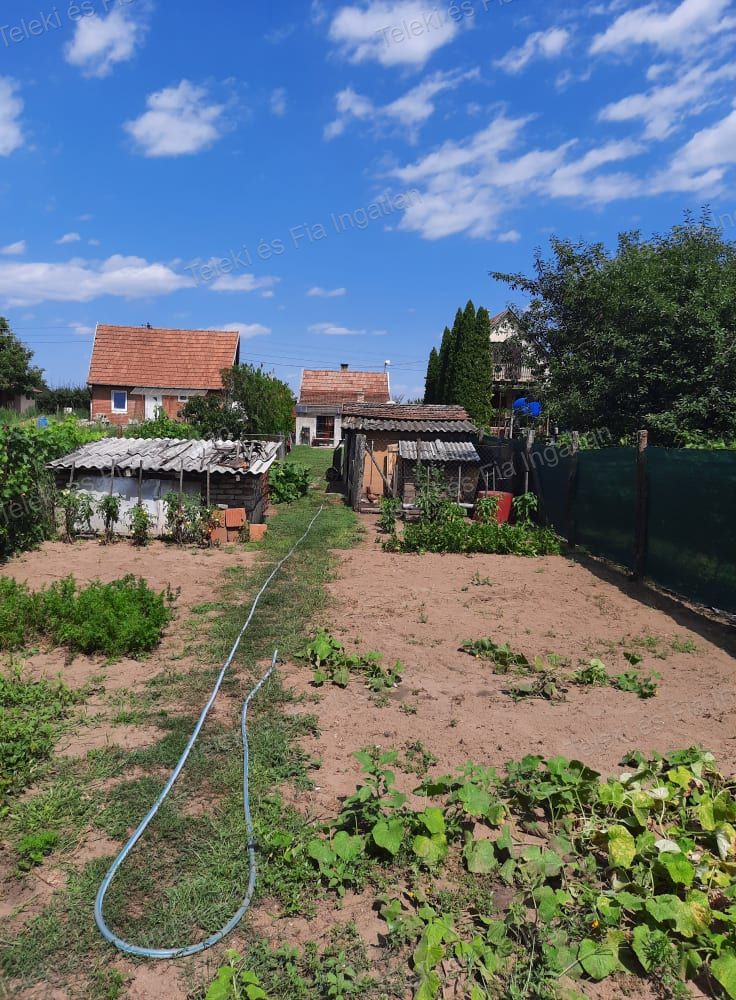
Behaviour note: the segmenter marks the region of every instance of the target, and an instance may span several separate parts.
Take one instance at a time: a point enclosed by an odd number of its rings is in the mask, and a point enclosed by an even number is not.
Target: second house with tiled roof
[[[319,446],[337,446],[342,438],[342,413],[346,406],[356,404],[388,404],[391,400],[389,377],[388,372],[371,372],[350,370],[349,365],[343,363],[339,370],[303,370],[296,412],[296,431],[298,443]]]
[[[230,331],[166,329],[116,326],[99,324],[96,329],[88,381],[91,392],[91,418],[106,420],[115,425],[125,427],[131,423],[155,418],[160,409],[173,419],[177,419],[188,400],[193,397],[223,392],[222,371],[239,363],[239,333]]]

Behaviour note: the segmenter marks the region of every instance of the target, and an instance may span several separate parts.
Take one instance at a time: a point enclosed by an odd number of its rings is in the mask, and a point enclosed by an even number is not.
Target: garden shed
[[[218,441],[167,439],[106,438],[83,446],[67,455],[49,463],[59,488],[74,486],[88,493],[95,503],[110,492],[122,499],[121,525],[126,523],[129,510],[140,502],[145,506],[152,520],[154,534],[163,534],[165,526],[164,496],[172,491],[200,497],[204,503],[231,508],[245,508],[250,524],[263,523],[268,499],[268,473],[279,453],[280,443],[271,441]],[[103,525],[93,520],[92,526],[99,529]]]
[[[461,502],[473,503],[480,475],[481,461],[477,451],[478,431],[463,407],[434,405],[365,405],[345,407],[343,422],[344,441],[341,462],[342,476],[351,505],[357,510],[372,508],[381,496],[395,495],[402,498],[407,505],[414,502],[418,463],[439,467],[443,471],[450,495]]]

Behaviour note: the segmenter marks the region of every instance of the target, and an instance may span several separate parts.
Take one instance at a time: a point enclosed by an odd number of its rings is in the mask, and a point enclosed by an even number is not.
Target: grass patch
[[[41,765],[49,759],[56,739],[76,700],[75,694],[60,681],[32,681],[24,679],[20,669],[13,669],[9,675],[0,675],[0,815],[9,797],[23,790],[33,779]]]
[[[131,576],[106,584],[96,582],[80,588],[71,576],[36,592],[10,578],[0,579],[0,650],[18,650],[40,640],[48,640],[56,645],[68,646],[71,651],[88,654],[101,653],[111,657],[126,655],[134,657],[150,652],[159,644],[163,630],[171,619],[173,595],[154,592],[143,579]]]

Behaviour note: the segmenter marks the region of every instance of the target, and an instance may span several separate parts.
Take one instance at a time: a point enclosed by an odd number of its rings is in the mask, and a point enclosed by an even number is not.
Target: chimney
[[[340,365],[342,371],[347,371],[349,368],[349,364],[347,363],[341,363],[341,367]]]

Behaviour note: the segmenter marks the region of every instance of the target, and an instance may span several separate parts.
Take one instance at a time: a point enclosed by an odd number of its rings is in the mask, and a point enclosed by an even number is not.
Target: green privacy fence
[[[531,454],[533,484],[539,494],[542,518],[573,544],[578,544],[698,603],[736,613],[736,452],[655,448],[612,448],[575,452],[572,447],[536,447]]]

